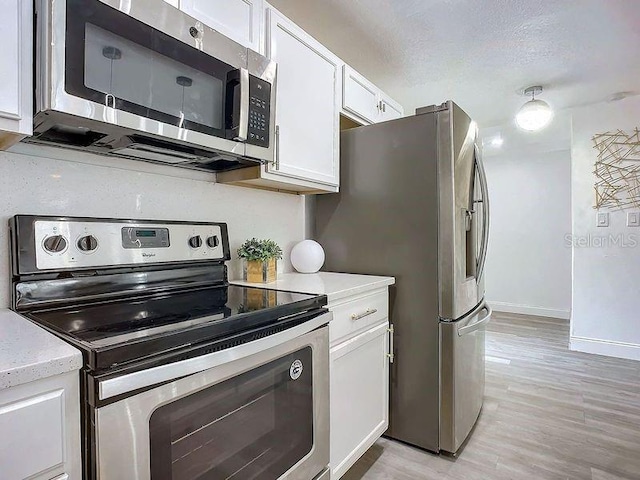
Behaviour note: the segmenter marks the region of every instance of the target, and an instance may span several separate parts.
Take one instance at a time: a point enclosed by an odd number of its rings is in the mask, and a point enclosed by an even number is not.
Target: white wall
[[[568,319],[571,305],[571,248],[565,242],[565,236],[571,232],[571,187],[570,150],[541,153],[521,153],[516,149],[510,148],[503,154],[486,155],[485,159],[491,211],[491,226],[486,271],[486,295],[495,310]]]
[[[574,238],[586,239],[591,247],[575,247],[573,253],[573,305],[571,323],[571,349],[629,358],[640,359],[640,241],[640,229],[626,227],[626,211],[612,211],[610,215],[610,228],[595,228],[594,191],[594,176],[592,172],[596,156],[591,137],[597,133],[620,129],[629,131],[640,126],[640,97],[633,97],[613,103],[603,103],[574,110],[572,123],[573,231]],[[622,235],[629,245],[636,243],[635,247],[616,246],[607,241],[609,235]],[[604,241],[596,240],[604,237]]]
[[[285,271],[290,271],[289,252],[294,244],[304,238],[304,199],[300,196],[211,183],[214,175],[132,161],[102,157],[78,152],[19,144],[10,152],[0,152],[0,308],[9,307],[10,299],[9,243],[7,235],[7,220],[15,214],[35,214],[207,221],[228,222],[232,256],[229,275],[232,279],[241,277],[241,263],[236,257],[236,250],[245,239],[255,236],[259,238],[272,238],[283,247],[285,260],[280,267]],[[71,158],[77,161],[61,160]]]

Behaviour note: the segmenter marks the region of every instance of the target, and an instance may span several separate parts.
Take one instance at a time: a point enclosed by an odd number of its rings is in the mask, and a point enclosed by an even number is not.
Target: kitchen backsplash
[[[279,269],[291,272],[289,253],[294,244],[305,237],[304,208],[305,197],[212,183],[213,175],[119,159],[114,159],[78,152],[20,144],[8,152],[0,152],[0,308],[8,307],[10,303],[8,219],[16,214],[34,214],[202,221],[220,221],[228,223],[232,257],[229,274],[232,279],[240,278],[242,267],[234,252],[247,237],[272,238],[284,248],[284,259]]]

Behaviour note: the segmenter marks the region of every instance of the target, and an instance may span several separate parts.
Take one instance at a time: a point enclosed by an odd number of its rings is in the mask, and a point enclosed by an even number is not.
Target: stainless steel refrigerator
[[[489,210],[486,181],[477,141],[477,127],[467,114],[450,100],[442,105],[418,109],[415,116],[343,131],[341,135],[341,193],[316,197],[315,211],[315,237],[324,247],[326,254],[325,270],[332,271],[396,276],[396,284],[391,293],[390,320],[394,326],[394,361],[391,367],[390,422],[386,436],[432,451],[456,452],[472,430],[482,407],[485,381],[485,329],[492,312],[484,300],[484,271],[489,228]]]

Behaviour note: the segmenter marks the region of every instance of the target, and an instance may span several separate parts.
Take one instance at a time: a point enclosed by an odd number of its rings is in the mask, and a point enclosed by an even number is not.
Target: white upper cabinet
[[[180,9],[205,24],[237,42],[258,52],[262,53],[261,43],[262,29],[262,17],[264,9],[263,0],[180,0]],[[178,0],[173,0],[168,3],[174,3]]]
[[[347,65],[343,66],[343,80],[342,113],[346,116],[361,123],[367,123],[369,124],[381,122],[398,118],[404,115],[402,106],[390,98],[379,89],[360,74]]]
[[[371,123],[377,122],[380,113],[379,109],[378,88],[354,70],[347,65],[343,66],[343,98],[342,107],[347,111]]]
[[[380,96],[381,121],[386,121],[391,120],[402,117],[404,115],[404,111],[402,106],[383,93],[381,93]]]
[[[0,9],[2,13],[0,20],[0,43],[2,47],[0,51],[0,92],[0,149],[7,148],[24,137],[32,134],[32,107],[33,31],[33,1],[0,0]]]
[[[267,10],[266,55],[278,63],[276,110],[276,159],[268,169],[270,173],[307,180],[335,187],[339,185],[339,99],[341,61],[323,46],[275,9],[269,6]]]

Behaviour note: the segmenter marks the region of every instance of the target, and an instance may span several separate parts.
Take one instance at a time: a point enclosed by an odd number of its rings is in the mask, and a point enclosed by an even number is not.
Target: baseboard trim
[[[635,344],[598,339],[570,336],[570,350],[619,358],[635,360],[640,360],[640,345]]]
[[[542,307],[538,307],[526,305],[513,304],[511,303],[487,300],[487,303],[492,307],[494,311],[499,312],[522,314],[564,319],[566,320],[570,319],[570,310],[552,309]]]

